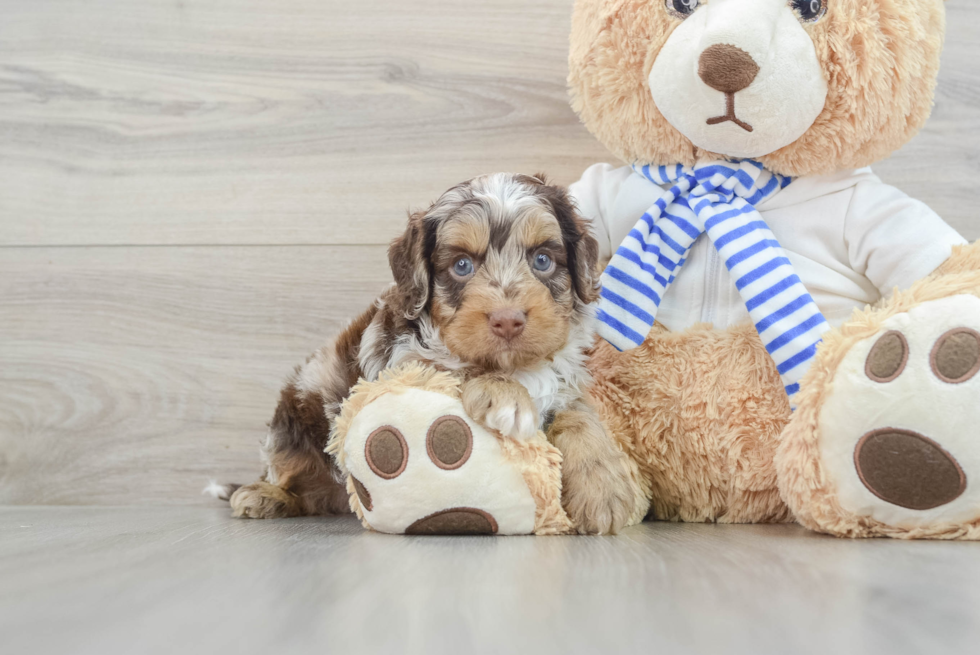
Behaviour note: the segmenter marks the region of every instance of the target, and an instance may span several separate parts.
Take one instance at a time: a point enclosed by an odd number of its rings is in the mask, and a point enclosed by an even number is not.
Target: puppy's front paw
[[[627,524],[633,512],[635,495],[625,454],[617,452],[601,458],[591,458],[583,460],[566,459],[563,465],[563,480],[562,501],[567,514],[580,534],[592,534],[596,535],[615,534]]]
[[[471,418],[487,428],[498,431],[504,436],[519,439],[530,439],[537,433],[538,419],[537,409],[526,388],[514,380],[501,376],[486,375],[475,378],[465,383],[462,390],[462,403],[465,411]]]

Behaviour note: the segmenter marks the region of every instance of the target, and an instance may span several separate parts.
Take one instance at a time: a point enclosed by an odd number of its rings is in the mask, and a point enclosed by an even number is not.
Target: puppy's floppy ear
[[[581,301],[587,304],[598,301],[600,288],[598,267],[599,249],[598,243],[592,234],[589,224],[577,212],[573,202],[565,189],[549,184],[546,178],[539,174],[534,177],[541,181],[540,193],[549,203],[560,226],[565,247],[568,266],[572,279],[574,290]]]
[[[410,215],[408,226],[404,234],[393,241],[388,250],[389,262],[402,304],[400,309],[407,319],[416,319],[423,312],[428,303],[430,295],[430,282],[431,278],[429,262],[433,244],[429,243],[435,236],[434,228],[427,226],[425,220],[426,212],[420,211]]]

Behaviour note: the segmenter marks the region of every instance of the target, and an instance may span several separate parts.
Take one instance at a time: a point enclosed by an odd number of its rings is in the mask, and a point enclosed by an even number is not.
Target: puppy
[[[598,247],[564,190],[538,177],[494,173],[451,188],[428,209],[411,215],[406,232],[392,243],[388,255],[395,283],[335,340],[312,355],[285,384],[263,448],[266,470],[260,481],[237,489],[229,497],[236,517],[268,518],[349,512],[348,495],[336,467],[323,451],[339,406],[359,378],[374,380],[382,370],[414,359],[462,377],[462,405],[472,419],[513,439],[529,438],[541,427],[563,454],[563,500],[569,515],[581,533],[614,533],[630,518],[634,495],[626,457],[614,443],[587,399],[586,351],[593,343],[591,303],[598,297],[597,265]],[[228,497],[231,487],[217,493]]]

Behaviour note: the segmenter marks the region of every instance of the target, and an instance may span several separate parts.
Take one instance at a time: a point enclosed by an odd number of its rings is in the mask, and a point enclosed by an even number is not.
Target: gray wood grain
[[[405,1],[294,0],[288,3],[260,3],[243,0],[105,0],[96,4],[72,0],[2,1],[0,9],[0,195],[0,245],[384,243],[399,228],[405,207],[422,204],[456,181],[490,170],[546,170],[563,183],[573,181],[587,165],[610,156],[579,124],[567,104],[564,84],[566,48],[571,0]],[[921,137],[879,168],[885,178],[923,199],[971,238],[980,237],[980,225],[972,208],[980,165],[977,161],[980,74],[971,63],[980,58],[980,41],[974,36],[980,10],[967,0],[949,1],[950,31],[935,116]]]
[[[383,247],[304,247],[66,248],[11,249],[0,258],[0,451],[0,504],[34,503],[75,504],[205,503],[200,492],[210,477],[249,482],[259,472],[258,445],[275,405],[280,384],[289,371],[369,304],[391,279]]]
[[[285,3],[238,0],[104,0],[96,4],[72,0],[0,1],[0,169],[0,245],[386,243],[403,222],[406,207],[424,204],[456,182],[494,170],[547,171],[566,184],[606,153],[579,124],[566,99],[565,75],[571,0],[464,0],[295,0]]]
[[[406,208],[423,205],[452,183],[489,170],[544,170],[569,183],[589,164],[612,158],[578,123],[565,98],[564,77],[571,0],[358,0],[293,0],[283,3],[236,0],[33,0],[0,2],[0,503],[202,504],[198,491],[208,479],[249,480],[257,471],[256,449],[285,373],[368,303],[389,278],[381,246],[402,230]],[[886,179],[930,204],[971,240],[980,236],[975,196],[980,169],[980,40],[975,39],[980,7],[965,0],[950,0],[948,39],[934,117],[920,136],[876,170]]]
[[[5,652],[98,654],[233,653],[244,655],[272,653],[541,653],[720,653],[757,655],[973,653],[980,638],[980,567],[975,546],[961,543],[834,540],[791,526],[722,526],[655,523],[633,527],[617,537],[479,537],[473,538],[395,537],[364,532],[353,518],[250,521],[229,519],[226,511],[194,509],[0,508],[0,642]]]
[[[932,117],[917,137],[890,158],[873,166],[875,170],[885,181],[928,204],[970,241],[980,238],[980,213],[978,209],[980,168],[980,69],[975,64],[980,58],[980,41],[977,37],[980,20],[980,5],[969,0],[947,0],[947,36]]]

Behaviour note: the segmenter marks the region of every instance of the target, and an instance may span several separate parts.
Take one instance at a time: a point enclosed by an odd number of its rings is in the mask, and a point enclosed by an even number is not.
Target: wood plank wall
[[[561,183],[573,182],[590,163],[614,160],[580,125],[567,104],[564,79],[571,0],[293,0],[284,3],[249,0],[31,0],[0,1],[0,504],[197,504],[208,477],[249,482],[258,472],[257,447],[275,403],[279,383],[291,368],[370,301],[389,279],[383,246],[402,228],[406,209],[423,205],[455,182],[492,170],[545,171]],[[950,0],[948,44],[934,118],[918,138],[877,170],[887,180],[929,203],[970,239],[980,236],[976,205],[980,163],[979,8],[968,0]]]

